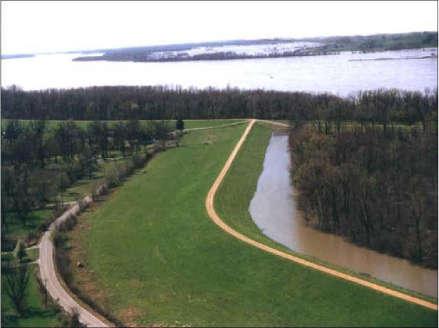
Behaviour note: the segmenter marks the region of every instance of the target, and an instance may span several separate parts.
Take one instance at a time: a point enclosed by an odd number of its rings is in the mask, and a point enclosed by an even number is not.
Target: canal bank
[[[258,180],[257,189],[251,202],[249,210],[252,218],[264,235],[294,251],[347,269],[363,275],[370,276],[389,283],[432,297],[437,297],[437,270],[432,270],[415,265],[406,260],[394,257],[361,247],[355,245],[336,235],[321,232],[308,226],[297,209],[294,197],[294,189],[290,182],[289,170],[290,166],[290,159],[288,147],[288,136],[284,134],[274,133],[271,138],[265,156],[263,170]]]

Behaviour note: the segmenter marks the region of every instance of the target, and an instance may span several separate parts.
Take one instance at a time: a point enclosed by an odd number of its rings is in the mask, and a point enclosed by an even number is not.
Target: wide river
[[[296,252],[308,255],[352,270],[356,272],[370,275],[384,281],[431,296],[437,297],[437,270],[431,270],[413,264],[408,261],[354,245],[348,242],[339,236],[321,232],[306,225],[296,207],[294,196],[294,189],[290,183],[290,159],[288,147],[288,136],[274,133],[272,136],[265,155],[263,170],[259,178],[256,191],[249,208],[250,213],[255,223],[265,235]]]
[[[343,96],[355,93],[360,90],[384,88],[394,88],[423,91],[427,88],[437,89],[437,58],[413,59],[402,59],[400,58],[429,56],[433,53],[437,54],[437,48],[396,51],[363,54],[343,53],[339,55],[317,56],[283,58],[210,61],[146,63],[97,61],[89,62],[71,61],[80,54],[40,55],[28,58],[1,60],[2,69],[1,80],[2,86],[17,85],[26,90],[35,89],[81,87],[100,85],[161,85],[202,88],[211,87],[221,88],[236,87],[243,89],[262,89],[287,91],[329,92]],[[363,60],[376,58],[395,58],[392,60]]]

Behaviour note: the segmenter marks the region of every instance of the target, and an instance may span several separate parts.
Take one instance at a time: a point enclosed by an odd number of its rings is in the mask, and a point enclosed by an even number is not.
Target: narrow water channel
[[[297,209],[293,195],[294,191],[289,179],[290,160],[287,135],[274,133],[267,148],[264,161],[263,170],[259,178],[256,191],[249,208],[250,213],[254,221],[261,231],[268,237],[299,253],[306,254],[360,273],[365,273],[384,281],[437,298],[437,270],[428,269],[412,264],[408,261],[363,248],[348,242],[339,236],[321,232],[306,225]]]

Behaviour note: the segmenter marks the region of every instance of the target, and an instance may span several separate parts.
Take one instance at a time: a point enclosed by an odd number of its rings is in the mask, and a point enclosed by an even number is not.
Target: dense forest
[[[322,41],[326,45],[322,46],[324,50],[339,51],[361,51],[365,52],[409,49],[424,48],[437,47],[438,43],[438,37],[437,32],[414,32],[410,33],[386,34],[381,34],[366,36],[339,36],[313,39],[313,41]]]
[[[353,124],[339,129],[332,124],[328,124],[326,129],[313,125],[302,126],[292,130],[290,134],[290,142],[292,161],[291,177],[298,191],[298,202],[308,222],[313,226],[325,231],[342,235],[355,243],[411,260],[429,267],[437,268],[437,207],[438,193],[437,176],[438,136],[437,129],[423,129],[418,126],[400,126],[389,129],[379,126]]]
[[[158,140],[164,140],[168,138],[170,128],[165,122],[149,122],[149,124],[141,124],[137,121],[119,122],[113,125],[98,121],[91,122],[85,127],[81,127],[72,121],[65,121],[49,129],[46,121],[40,120],[24,123],[14,120],[9,120],[2,127],[2,145],[1,149],[2,163],[1,172],[2,176],[1,191],[2,237],[2,249],[9,249],[14,246],[16,241],[8,237],[9,229],[18,225],[26,226],[29,220],[32,220],[32,211],[45,208],[47,204],[62,201],[59,197],[65,189],[81,178],[86,177],[90,178],[104,161],[108,159],[129,158],[123,165],[112,165],[108,167],[105,178],[109,185],[128,171],[143,164],[146,159],[146,146]]]
[[[109,61],[131,61],[140,62],[175,61],[216,60],[222,60],[256,58],[292,57],[297,56],[322,55],[342,51],[357,51],[366,52],[407,49],[438,47],[438,41],[437,32],[412,32],[414,33],[382,34],[363,36],[343,36],[297,39],[276,39],[254,40],[238,40],[219,42],[194,43],[156,46],[137,47],[105,50],[103,55],[95,56],[85,56],[76,58],[73,60],[86,61],[106,60]],[[280,53],[273,52],[266,55],[250,54],[240,54],[233,52],[220,50],[225,46],[268,45],[287,43],[292,42],[318,42],[318,47],[308,47],[295,51],[287,51]],[[188,55],[184,51],[201,47],[218,47],[218,51],[211,53],[203,53],[196,55]],[[181,51],[177,54],[174,54],[175,51]]]
[[[23,91],[16,87],[10,87],[1,91],[2,116],[9,119],[92,120],[156,120],[181,118],[190,119],[247,118],[274,119],[284,119],[293,120],[297,125],[302,121],[333,122],[339,125],[343,122],[354,120],[361,123],[382,124],[386,130],[388,125],[396,122],[406,124],[420,123],[427,130],[431,124],[437,125],[437,91],[417,92],[393,90],[382,90],[363,92],[349,98],[343,98],[328,94],[313,94],[301,92],[287,92],[256,90],[246,91],[235,89],[218,90],[214,89],[174,89],[163,87],[93,87],[72,89],[29,91]]]

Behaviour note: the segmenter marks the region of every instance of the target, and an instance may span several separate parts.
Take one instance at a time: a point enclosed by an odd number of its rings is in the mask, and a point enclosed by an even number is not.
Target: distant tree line
[[[257,90],[249,91],[234,89],[219,90],[210,88],[202,90],[192,89],[173,89],[165,87],[94,87],[71,89],[31,91],[23,91],[16,87],[2,89],[1,98],[3,118],[15,119],[88,120],[155,120],[183,118],[188,119],[252,118],[269,119],[288,119],[298,123],[307,121],[339,123],[353,120],[363,123],[381,124],[386,127],[392,123],[412,124],[418,121],[426,129],[437,122],[437,90],[424,92],[391,90],[379,90],[362,92],[348,98],[343,98],[328,94],[313,94],[302,92],[286,92]]]
[[[321,38],[324,44],[323,49],[334,51],[360,51],[365,52],[395,50],[408,49],[427,48],[438,47],[438,36],[437,32],[432,32],[426,31],[424,32],[401,33],[395,34],[381,34],[365,36],[340,36]]]
[[[438,193],[437,176],[438,137],[437,130],[426,129],[420,126],[402,126],[384,129],[383,125],[375,126],[370,124],[362,127],[358,122],[338,128],[332,123],[327,125],[328,130],[308,125],[293,129],[290,134],[290,142],[292,162],[291,177],[299,192],[298,201],[307,221],[313,226],[325,231],[339,234],[360,245],[405,258],[429,267],[437,268],[437,207]]]
[[[238,53],[231,51],[221,51],[191,55],[185,52],[174,54],[159,56],[155,56],[154,54],[146,53],[137,53],[128,55],[110,56],[105,55],[97,56],[86,56],[74,58],[73,61],[95,61],[99,60],[120,61],[153,62],[166,62],[189,61],[216,60],[256,59],[275,58],[306,56],[313,56],[322,55],[337,54],[337,52],[326,50],[320,47],[310,47],[308,48],[278,52],[250,54]]]
[[[84,56],[73,59],[79,61],[94,61],[98,60],[115,61],[133,61],[137,62],[160,61],[216,60],[222,60],[256,58],[290,57],[295,56],[320,55],[343,51],[357,51],[366,52],[437,47],[438,43],[438,37],[437,32],[419,32],[392,34],[380,34],[364,36],[346,36],[324,37],[300,39],[276,39],[242,40],[181,44],[113,49],[102,50],[93,52],[103,52],[103,54],[98,56]],[[184,52],[195,48],[204,47],[219,47],[230,45],[240,46],[245,45],[258,45],[281,44],[293,42],[304,42],[318,42],[316,47],[304,49],[300,51],[289,51],[281,53],[271,53],[267,55],[262,55],[240,54],[233,52],[221,51],[220,47],[217,53],[204,53],[196,55],[189,55]],[[175,51],[181,51],[177,55],[174,54]]]

